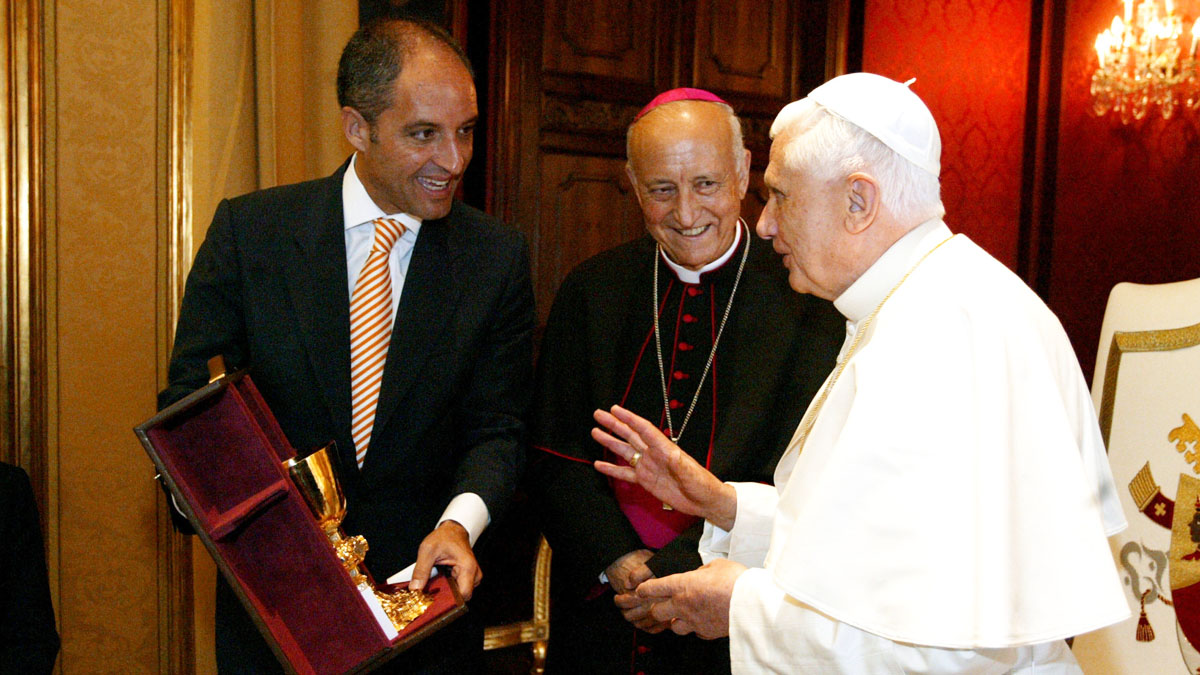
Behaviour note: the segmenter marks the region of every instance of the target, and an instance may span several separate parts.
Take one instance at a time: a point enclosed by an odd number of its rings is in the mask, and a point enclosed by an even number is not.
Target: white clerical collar
[[[372,200],[356,173],[355,164],[357,152],[352,157],[344,175],[342,189],[344,228],[349,229],[382,217],[390,217],[401,221],[406,227],[406,236],[416,236],[422,221],[406,213],[387,214]]]
[[[662,258],[667,265],[675,274],[680,281],[686,284],[699,284],[702,274],[718,268],[725,264],[738,248],[742,235],[742,226],[740,220],[736,226],[735,238],[727,251],[716,259],[704,265],[698,270],[691,270],[681,266],[671,260],[664,250],[660,249]]]
[[[920,258],[953,234],[940,219],[936,218],[927,221],[909,231],[889,248],[848,288],[834,302],[835,308],[851,322],[858,322],[870,314],[896,284]]]

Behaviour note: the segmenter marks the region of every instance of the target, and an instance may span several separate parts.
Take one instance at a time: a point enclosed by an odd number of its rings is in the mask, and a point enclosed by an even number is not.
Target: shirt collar
[[[672,261],[665,251],[661,249],[661,256],[663,260],[681,282],[688,284],[699,284],[703,274],[721,267],[726,263],[738,248],[742,238],[742,226],[740,220],[736,227],[735,238],[729,248],[719,257],[703,266],[698,270],[693,270],[683,267]]]
[[[936,218],[925,222],[905,234],[889,248],[848,288],[834,302],[835,308],[851,322],[858,322],[870,314],[917,261],[952,234],[941,220]]]
[[[406,233],[411,232],[414,237],[419,230],[422,221],[406,213],[388,214],[378,207],[370,197],[358,176],[355,168],[357,153],[352,156],[343,178],[342,192],[343,204],[344,228],[348,230],[381,217],[395,218],[405,225]]]

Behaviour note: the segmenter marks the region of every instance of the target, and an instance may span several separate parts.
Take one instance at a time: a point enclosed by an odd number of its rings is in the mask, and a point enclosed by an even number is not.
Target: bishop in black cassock
[[[702,522],[666,508],[639,487],[612,483],[590,465],[605,455],[590,437],[593,410],[621,404],[680,436],[679,446],[724,480],[768,482],[807,405],[832,367],[844,333],[841,319],[828,302],[792,292],[778,256],[736,219],[745,186],[723,207],[711,200],[708,165],[684,151],[683,174],[669,152],[662,172],[656,166],[633,175],[651,235],[587,259],[564,280],[551,310],[542,344],[531,425],[532,461],[529,486],[553,551],[554,595],[549,661],[554,672],[729,672],[728,643],[635,629],[614,603],[614,589],[601,575],[621,557],[644,549],[650,557],[644,563],[657,578],[701,566],[697,548]],[[728,244],[712,249],[711,258],[689,270],[671,255],[692,253],[670,238],[702,226],[706,203],[714,219],[727,218]],[[676,132],[685,134],[688,123],[721,153],[734,147],[711,132],[710,106],[718,106],[717,120],[732,113],[725,104],[680,100],[662,108]],[[678,175],[666,199],[659,199],[661,176]],[[663,202],[671,202],[671,215],[659,222]],[[675,201],[693,201],[680,210]],[[691,148],[667,143],[668,149]]]

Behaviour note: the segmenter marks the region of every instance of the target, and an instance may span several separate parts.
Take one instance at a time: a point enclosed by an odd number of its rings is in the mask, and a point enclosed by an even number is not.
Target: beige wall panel
[[[193,148],[193,246],[199,247],[218,202],[222,199],[253,191],[257,186],[253,0],[199,0],[194,4],[192,114]]]
[[[357,26],[357,3],[340,0],[255,0],[255,6],[260,186],[265,187],[296,182],[329,175],[352,151],[342,133],[335,92],[337,63],[341,50]]]
[[[357,3],[344,0],[306,0],[303,30],[308,38],[304,47],[304,99],[306,103],[302,108],[308,148],[308,179],[331,174],[353,151],[341,130],[340,109],[337,104],[336,89],[337,64],[342,50],[357,27],[358,17]]]
[[[155,388],[155,276],[156,3],[111,3],[103,0],[63,0],[56,4],[56,109],[49,123],[56,126],[57,248],[49,252],[57,267],[60,514],[62,668],[65,673],[153,672],[158,667],[155,522],[157,516],[152,468],[129,429],[153,412]]]

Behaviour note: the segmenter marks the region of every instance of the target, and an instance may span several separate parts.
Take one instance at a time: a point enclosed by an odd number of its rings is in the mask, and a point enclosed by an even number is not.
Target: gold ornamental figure
[[[329,539],[336,554],[353,581],[361,591],[368,589],[397,631],[401,631],[433,605],[433,597],[421,591],[403,589],[390,593],[378,590],[363,565],[368,546],[366,539],[359,534],[349,538],[340,528],[346,514],[346,501],[335,466],[330,457],[332,443],[303,458],[293,458],[284,462],[284,466],[316,518],[319,526]]]

